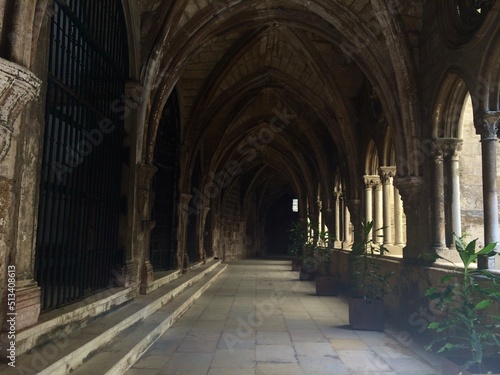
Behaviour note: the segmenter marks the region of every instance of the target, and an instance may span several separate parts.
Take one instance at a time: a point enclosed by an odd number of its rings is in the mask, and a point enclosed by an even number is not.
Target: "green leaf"
[[[431,322],[430,324],[429,322],[428,329],[435,329],[435,330],[439,329],[441,325],[440,324],[439,322]]]
[[[478,255],[484,255],[488,254],[493,251],[493,250],[496,246],[496,243],[490,243],[487,245],[482,249],[475,254]]]
[[[492,301],[490,300],[483,300],[477,304],[476,305],[474,309],[476,310],[488,308],[491,305]]]

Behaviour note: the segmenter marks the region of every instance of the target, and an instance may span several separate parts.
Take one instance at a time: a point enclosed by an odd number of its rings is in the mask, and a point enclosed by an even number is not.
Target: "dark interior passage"
[[[277,199],[270,207],[267,215],[265,227],[265,250],[266,254],[279,255],[286,255],[289,242],[289,230],[292,222],[298,219],[298,213],[292,212],[292,195],[286,194]]]

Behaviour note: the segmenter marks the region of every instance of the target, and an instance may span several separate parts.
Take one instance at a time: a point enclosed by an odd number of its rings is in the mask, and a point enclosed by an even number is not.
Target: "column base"
[[[496,267],[496,255],[492,256],[488,256],[490,257],[484,256],[479,256],[478,259],[478,268],[481,269],[490,269],[488,270],[495,269]]]
[[[38,322],[41,306],[41,289],[34,280],[28,280],[30,281],[18,282],[16,290],[16,330],[19,331],[23,329],[34,325]]]

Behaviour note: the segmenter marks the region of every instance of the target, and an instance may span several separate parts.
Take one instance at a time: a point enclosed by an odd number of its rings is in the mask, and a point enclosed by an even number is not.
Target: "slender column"
[[[448,195],[450,197],[451,227],[451,231],[461,238],[462,233],[461,224],[461,215],[460,192],[459,162],[459,156],[462,149],[463,140],[450,138],[448,141],[449,147],[447,158],[446,160],[448,173],[450,181]],[[451,235],[451,242],[450,247],[454,247],[453,237]]]
[[[379,229],[383,227],[383,197],[382,186],[381,181],[379,175],[375,183],[375,197],[374,222],[373,229],[374,227],[373,234],[373,242],[380,245],[383,241],[383,238],[381,236],[382,232]]]
[[[383,237],[384,245],[390,245],[393,241],[393,237],[391,221],[392,217],[391,202],[393,201],[392,197],[393,193],[393,188],[392,179],[396,173],[396,167],[380,167],[379,171],[381,176],[381,179],[383,187],[383,225],[384,229],[383,232]]]
[[[403,234],[403,203],[398,189],[394,187],[394,223],[395,241],[395,245],[399,246],[404,245]]]
[[[335,192],[334,194],[335,198],[335,237],[337,242],[341,241],[340,226],[340,198],[341,194],[339,192]]]
[[[432,248],[437,252],[442,252],[446,249],[445,226],[445,210],[444,187],[444,157],[445,147],[443,139],[437,139],[434,141],[433,168],[433,191],[432,204],[434,208],[433,215],[433,220],[431,220],[432,226]]]
[[[378,176],[366,175],[364,176],[365,190],[365,222],[368,222],[373,221],[373,188],[376,184],[377,179],[378,181]]]
[[[186,249],[186,240],[188,220],[189,204],[193,196],[189,194],[180,194],[180,203],[178,209],[179,220],[177,228],[177,252],[176,256],[177,264],[177,269],[183,269],[186,256],[185,257]]]
[[[485,244],[499,241],[498,224],[499,226],[498,211],[497,173],[496,156],[497,158],[496,145],[498,140],[497,135],[500,118],[500,112],[487,112],[484,117],[483,128],[481,134],[482,164],[483,180],[484,234],[484,240]],[[478,267],[483,269],[495,267],[495,260],[492,256],[489,260],[482,258],[478,263]],[[498,252],[498,244],[496,250]]]
[[[349,248],[351,243],[350,226],[351,219],[350,216],[350,212],[347,204],[344,204],[344,229],[343,248],[345,249]]]

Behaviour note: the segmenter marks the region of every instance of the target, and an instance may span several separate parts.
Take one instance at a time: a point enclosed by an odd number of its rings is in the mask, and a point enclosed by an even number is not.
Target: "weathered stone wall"
[[[236,181],[232,186],[230,190],[225,193],[227,195],[223,198],[222,217],[221,239],[223,250],[223,257],[225,261],[246,258],[245,237],[246,239],[246,227],[242,217],[242,211],[240,193],[241,185],[239,181]]]

